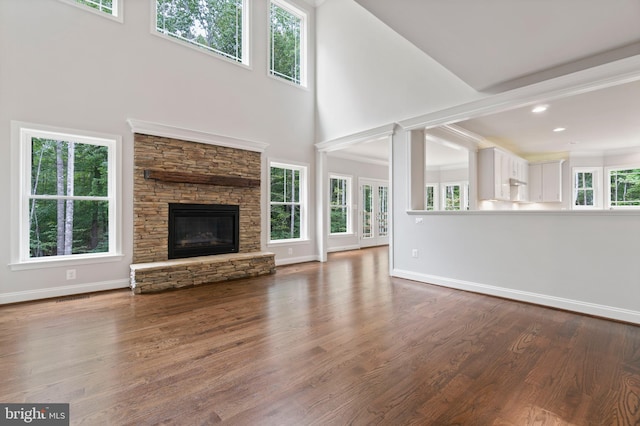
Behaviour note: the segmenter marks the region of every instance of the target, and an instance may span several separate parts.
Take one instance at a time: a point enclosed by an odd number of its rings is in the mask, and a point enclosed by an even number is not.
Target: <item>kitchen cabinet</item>
[[[529,165],[529,200],[533,202],[562,202],[562,168],[563,160],[539,163],[534,163]]]
[[[528,177],[528,165],[527,161],[513,154],[495,147],[478,150],[478,197],[482,200],[515,201],[524,201],[526,198],[526,184]],[[519,185],[522,188],[514,188]]]

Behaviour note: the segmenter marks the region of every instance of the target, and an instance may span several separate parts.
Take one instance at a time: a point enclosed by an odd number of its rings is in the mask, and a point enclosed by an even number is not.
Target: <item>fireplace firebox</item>
[[[168,259],[174,259],[228,253],[237,253],[239,249],[239,206],[235,205],[203,204],[184,204],[170,203],[169,211]]]

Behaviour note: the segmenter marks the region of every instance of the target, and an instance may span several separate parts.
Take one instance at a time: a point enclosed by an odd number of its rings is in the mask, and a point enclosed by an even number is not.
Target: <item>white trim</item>
[[[601,166],[576,166],[571,168],[571,210],[586,210],[603,209],[603,196],[602,183],[604,178],[603,167]],[[593,195],[594,205],[590,206],[575,205],[577,195],[576,182],[576,173],[592,173]]]
[[[130,126],[133,133],[143,134],[177,139],[207,144],[258,152],[262,153],[269,147],[268,143],[235,138],[216,134],[202,131],[178,127],[151,122],[134,119],[128,119],[127,121]]]
[[[267,239],[267,246],[282,244],[288,244],[301,242],[310,243],[309,230],[309,194],[310,190],[309,171],[309,165],[304,163],[285,161],[281,161],[273,159],[268,159],[267,166],[267,227],[266,231]],[[299,196],[300,214],[300,237],[291,239],[271,240],[271,201],[270,197],[271,191],[271,175],[270,170],[272,167],[296,170],[300,171],[300,192]]]
[[[10,241],[11,260],[9,265],[11,270],[34,269],[73,264],[100,263],[122,257],[122,214],[121,210],[122,200],[122,137],[118,135],[16,121],[11,121],[11,128],[11,166],[12,205],[17,207],[11,210],[10,218],[12,226]],[[24,221],[30,197],[24,194],[31,194],[30,183],[26,176],[31,167],[31,142],[24,139],[32,137],[52,138],[108,147],[108,193],[106,198],[109,203],[109,251],[101,253],[79,254],[74,255],[31,258],[29,254],[29,224]],[[95,199],[104,197],[91,197]]]
[[[129,279],[121,279],[115,280],[82,284],[78,285],[61,286],[43,289],[21,291],[17,292],[3,293],[0,294],[0,305],[5,304],[23,302],[35,300],[65,296],[110,290],[129,288]]]
[[[298,6],[288,1],[282,0],[270,0],[268,5],[267,20],[267,65],[266,67],[268,76],[278,81],[284,82],[296,87],[309,90],[309,53],[309,13]],[[275,74],[271,68],[271,5],[273,4],[300,19],[300,82],[298,83]]]
[[[330,193],[327,212],[329,220],[329,224],[328,233],[330,237],[341,236],[354,235],[353,214],[353,176],[330,172],[328,176],[328,185],[329,193],[331,190],[331,179],[340,180],[345,180],[347,188],[347,203],[346,207],[347,211],[347,229],[345,232],[331,233],[331,209],[332,208],[331,201],[332,197]]]
[[[498,94],[460,105],[397,122],[405,130],[429,128],[466,120],[484,115],[495,113],[529,105],[584,93],[634,81],[640,80],[640,55],[631,57],[556,78]]]
[[[361,246],[357,245],[351,245],[347,246],[343,246],[328,248],[328,252],[332,253],[337,252],[348,251],[359,250]]]
[[[317,150],[321,152],[331,152],[343,149],[356,144],[370,142],[387,138],[393,135],[395,128],[395,123],[392,123],[365,131],[331,140],[320,142],[315,144]]]
[[[604,207],[610,211],[616,210],[617,211],[627,211],[640,210],[640,206],[635,205],[627,206],[611,206],[611,177],[610,175],[612,171],[635,169],[640,169],[640,164],[633,163],[631,164],[610,166],[604,167],[603,180],[604,180],[605,188],[604,195],[603,195],[605,202]]]
[[[633,323],[640,324],[640,312],[570,299],[500,287],[456,279],[412,272],[405,270],[395,269],[391,272],[392,276],[449,288],[493,296],[571,311],[579,313]]]
[[[74,6],[87,12],[93,13],[97,15],[120,23],[124,23],[123,8],[122,4],[123,0],[114,0],[112,4],[113,4],[113,14],[110,14],[80,3],[74,0],[58,0],[69,5]]]
[[[309,256],[305,256],[293,258],[278,259],[276,255],[275,266],[281,266],[300,263],[311,262],[315,262],[320,261],[319,256],[315,255],[311,255]]]

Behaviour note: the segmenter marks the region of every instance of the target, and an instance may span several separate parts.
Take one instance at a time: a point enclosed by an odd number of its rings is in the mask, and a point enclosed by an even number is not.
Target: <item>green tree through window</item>
[[[301,193],[303,182],[303,174],[301,169],[293,167],[281,166],[272,166],[270,169],[270,240],[300,239],[302,236],[302,218],[303,218]]]
[[[303,66],[302,59],[304,51],[303,40],[304,23],[305,19],[302,15],[293,11],[290,7],[286,7],[284,3],[271,2],[271,7],[270,16],[271,20],[270,35],[270,73],[275,76],[279,77],[297,84],[303,84]]]
[[[349,179],[336,177],[330,179],[330,233],[345,233],[349,232],[349,214],[350,204],[349,183]]]
[[[109,251],[109,211],[108,188],[108,166],[109,150],[107,146],[33,137],[31,141],[31,158],[29,208],[29,257],[40,257],[92,253],[103,253]]]
[[[156,0],[156,30],[160,33],[214,52],[238,62],[244,62],[243,52],[244,0]]]
[[[611,207],[640,207],[640,168],[633,169],[612,170],[609,172],[610,184],[610,201]]]

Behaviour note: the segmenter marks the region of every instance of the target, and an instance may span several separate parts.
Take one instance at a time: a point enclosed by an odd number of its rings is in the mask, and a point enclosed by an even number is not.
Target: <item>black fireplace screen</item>
[[[235,205],[183,204],[169,204],[169,217],[168,258],[171,259],[227,253],[237,253],[239,249],[239,206]]]

